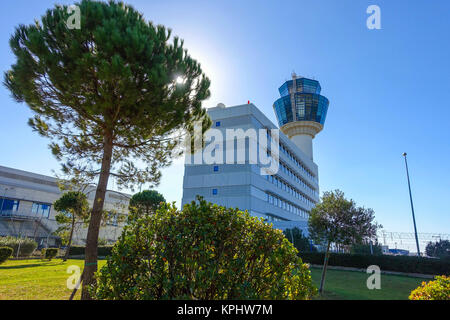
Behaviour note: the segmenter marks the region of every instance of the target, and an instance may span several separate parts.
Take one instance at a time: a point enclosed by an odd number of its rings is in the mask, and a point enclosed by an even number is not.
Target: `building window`
[[[19,200],[15,200],[3,198],[0,198],[0,213],[3,215],[10,214],[15,211],[18,211],[19,203],[20,202]]]
[[[59,213],[61,213],[67,217],[70,218],[72,218],[72,214],[69,212],[65,210],[63,210]]]
[[[220,127],[221,126],[221,122],[219,121],[216,122],[216,127]]]
[[[265,221],[270,222],[286,221],[290,221],[289,220],[282,218],[274,214],[270,214],[268,213],[264,216],[266,216]]]
[[[36,215],[40,215],[45,218],[49,218],[51,205],[47,204],[39,203],[33,203],[32,208],[32,213]]]
[[[117,227],[118,225],[118,214],[113,212],[109,212],[110,215],[109,220],[107,224],[111,226]]]
[[[219,170],[219,166],[214,166],[214,170],[213,168],[214,172],[218,172]]]
[[[218,193],[218,189],[212,189],[212,193],[213,195],[217,195]]]
[[[291,203],[284,200],[280,199],[275,196],[268,194],[268,196],[266,200],[267,201],[275,206],[294,214],[298,215],[305,218],[308,218],[309,214],[309,213],[299,208],[295,205]]]

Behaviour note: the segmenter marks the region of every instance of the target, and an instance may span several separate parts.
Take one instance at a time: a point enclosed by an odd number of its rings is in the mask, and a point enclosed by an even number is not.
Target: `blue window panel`
[[[32,208],[32,213],[36,215],[40,215],[45,218],[49,218],[50,214],[51,205],[47,204],[39,203],[33,203]]]
[[[217,195],[218,194],[218,190],[217,189],[213,189],[212,192],[213,195]]]
[[[305,78],[297,78],[296,81],[296,85],[295,92],[306,93],[311,93],[320,94],[321,90],[321,87],[318,81],[316,80],[309,79]],[[280,96],[285,96],[289,95],[289,91],[292,90],[293,84],[293,80],[287,80],[279,89]]]
[[[282,126],[287,123],[293,121],[292,108],[290,101],[290,97],[289,96],[285,96],[275,101],[274,106],[274,110],[278,121],[280,126]]]
[[[321,89],[320,85],[318,81],[305,78],[296,79],[296,84],[297,88],[293,90],[293,80],[288,81],[279,88],[281,98],[276,101],[273,106],[280,127],[292,121],[296,118],[297,121],[313,121],[324,125],[329,104],[328,98],[320,95]],[[291,94],[292,90],[295,105],[292,107]],[[295,118],[293,112],[293,110],[295,112]]]
[[[10,199],[0,198],[0,215],[4,216],[8,216],[12,214],[13,214],[13,212],[18,210],[19,208],[19,200],[14,200]]]
[[[107,224],[111,226],[117,227],[118,225],[118,215],[116,213],[109,211],[110,216],[109,220]]]
[[[220,127],[221,126],[221,122],[219,121],[216,122],[216,127]]]
[[[44,218],[48,218],[50,214],[50,205],[44,204],[41,205],[42,211],[42,215]]]
[[[67,217],[71,218],[72,216],[73,215],[69,212],[64,210],[60,212],[65,215]]]
[[[214,166],[214,170],[213,168],[214,172],[218,172],[219,170],[219,166]]]
[[[316,94],[310,93],[295,93],[295,107],[297,120],[314,121],[319,123],[324,124],[329,103],[328,99],[322,96]]]
[[[19,200],[15,200],[3,198],[0,198],[0,213],[1,211],[4,215],[5,214],[9,212],[18,211],[19,203],[20,202]]]
[[[285,82],[279,89],[279,92],[282,97],[290,95],[289,94],[289,82]],[[291,83],[290,87],[292,87],[292,80]]]
[[[35,203],[33,203],[32,206],[32,212],[33,214],[37,214],[39,210],[39,204]]]

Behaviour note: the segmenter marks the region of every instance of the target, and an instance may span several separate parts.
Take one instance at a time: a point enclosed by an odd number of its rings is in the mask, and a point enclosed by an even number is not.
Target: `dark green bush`
[[[392,271],[408,273],[416,273],[438,275],[450,275],[450,260],[444,260],[414,257],[413,256],[367,255],[339,254],[334,253],[330,253],[329,264],[331,266],[338,266],[360,268],[366,268],[371,265],[378,265],[382,271]],[[300,252],[300,256],[304,262],[314,264],[322,265],[324,260],[324,253],[320,252],[321,253]]]
[[[13,251],[13,256],[17,256],[17,251],[19,248],[19,243],[20,245],[20,249],[19,256],[22,257],[26,257],[31,255],[37,247],[37,243],[34,240],[26,238],[18,238],[9,236],[7,237],[0,237],[0,247],[9,247],[14,250]]]
[[[52,260],[52,259],[56,257],[58,253],[58,249],[56,248],[47,248],[42,250],[42,255],[44,259]]]
[[[356,255],[382,255],[382,248],[380,244],[376,243],[372,245],[372,249],[370,244],[356,244],[352,245],[350,249],[350,253]]]
[[[300,230],[300,229],[296,227],[292,229],[287,229],[283,232],[285,236],[294,246],[299,252],[307,251],[308,252],[317,252],[316,248],[310,244],[310,239],[304,236],[302,230]]]
[[[445,258],[449,259],[450,257],[450,241],[448,240],[439,240],[439,242],[429,242],[426,247],[425,251],[428,256],[433,257]]]
[[[105,266],[97,274],[97,286],[92,293],[97,299],[137,300],[184,299],[209,300],[222,299],[309,299],[316,291],[312,284],[309,268],[297,257],[298,252],[280,231],[245,212],[234,209],[217,206],[200,199],[199,203],[187,204],[181,212],[172,204],[162,204],[155,214],[143,216],[132,221],[124,230]]]
[[[73,256],[78,255],[84,255],[85,253],[85,247],[83,246],[71,246],[69,253],[69,255]],[[111,253],[113,246],[99,246],[98,249],[98,256],[107,256],[111,255]]]
[[[7,260],[13,253],[13,249],[12,249],[9,247],[0,247],[0,264],[1,264]]]

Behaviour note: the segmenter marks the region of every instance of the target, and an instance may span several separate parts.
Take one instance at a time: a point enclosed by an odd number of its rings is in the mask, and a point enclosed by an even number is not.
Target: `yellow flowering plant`
[[[426,282],[422,282],[421,286],[412,291],[409,297],[410,300],[450,300],[450,277],[444,275],[442,276],[437,276],[434,281]]]

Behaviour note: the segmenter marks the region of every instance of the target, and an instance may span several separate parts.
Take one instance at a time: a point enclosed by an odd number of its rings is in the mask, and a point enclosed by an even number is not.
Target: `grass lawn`
[[[83,266],[84,260],[70,260],[63,262],[59,258],[52,261],[32,260],[8,261],[0,266],[0,300],[10,299],[17,300],[22,299],[53,300],[51,299],[67,300],[72,292],[65,286],[68,278],[67,267],[71,265]],[[366,286],[366,282],[369,275],[361,272],[349,271],[328,270],[326,280],[324,296],[318,299],[407,299],[411,290],[419,286],[422,281],[430,281],[425,279],[391,275],[381,275],[381,290],[369,290]],[[314,284],[318,287],[320,283],[321,268],[311,268]],[[101,259],[99,266],[103,266],[106,261]],[[76,297],[78,300],[80,296],[79,290]]]
[[[412,277],[395,275],[389,275],[381,274],[381,289],[369,290],[366,285],[367,280],[370,275],[363,272],[334,270],[328,269],[326,275],[324,293],[322,297],[318,297],[318,299],[349,300],[359,299],[366,300],[407,300],[411,291],[419,286],[424,281],[431,281],[431,279],[416,278]],[[313,282],[317,288],[320,286],[322,268],[312,267],[311,270]]]
[[[67,273],[67,267],[71,265],[76,265],[81,267],[85,264],[83,260],[69,260],[63,263],[61,259],[55,259],[51,261],[31,260],[10,260],[0,265],[0,300],[68,300],[72,291],[68,289],[66,284],[67,280],[71,275]],[[103,260],[98,262],[101,268],[107,261]],[[80,299],[80,290],[76,294],[76,299]]]

